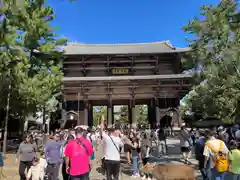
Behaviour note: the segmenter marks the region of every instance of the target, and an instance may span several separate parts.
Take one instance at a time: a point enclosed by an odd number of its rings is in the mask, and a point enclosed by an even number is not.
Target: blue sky
[[[69,38],[70,41],[76,41],[82,43],[135,43],[152,42],[168,40],[176,47],[185,47],[188,43],[184,40],[190,36],[182,31],[181,27],[187,24],[190,19],[191,21],[194,17],[199,16],[199,9],[202,4],[215,4],[219,2],[219,0],[76,0],[78,2],[70,3],[66,0],[48,0],[48,2],[54,9],[56,13],[56,18],[51,25],[59,27],[58,34],[65,37]]]

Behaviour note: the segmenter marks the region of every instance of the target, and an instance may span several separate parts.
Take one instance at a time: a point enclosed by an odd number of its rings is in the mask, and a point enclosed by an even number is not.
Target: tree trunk
[[[9,114],[10,102],[11,88],[11,84],[10,82],[8,89],[7,99],[6,112],[5,123],[4,128],[4,132],[3,147],[3,153],[5,154],[7,150],[7,142],[8,128]]]
[[[42,117],[43,115],[42,129],[42,133],[46,133],[46,111],[44,106],[43,110],[43,114]]]

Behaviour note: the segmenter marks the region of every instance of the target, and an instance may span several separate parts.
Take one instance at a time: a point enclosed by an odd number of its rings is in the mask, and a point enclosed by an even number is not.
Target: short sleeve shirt
[[[88,172],[89,172],[89,158],[93,153],[93,151],[92,146],[90,142],[87,138],[79,137],[78,137],[81,142],[80,144],[77,140],[73,140],[69,142],[66,146],[65,151],[64,153],[67,158],[68,156],[71,162],[70,173],[70,175],[75,176],[84,174]],[[86,148],[83,148],[85,147],[81,144],[84,144]]]

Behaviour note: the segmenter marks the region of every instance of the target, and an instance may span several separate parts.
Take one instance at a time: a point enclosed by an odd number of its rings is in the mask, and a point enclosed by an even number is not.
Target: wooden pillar
[[[85,114],[84,109],[85,109],[84,105],[85,107],[84,102],[83,100],[79,100],[78,105],[79,103],[78,111],[79,109],[78,114],[77,126],[78,125],[83,125],[84,123],[84,118]]]
[[[131,101],[130,99],[129,108],[129,112],[130,122],[133,128],[137,128],[137,123],[136,114],[135,103],[135,99],[134,97]]]
[[[128,120],[129,124],[132,124],[132,111],[131,104],[131,100],[129,100],[128,107],[128,118],[129,122]]]
[[[61,128],[65,128],[64,127],[67,121],[67,109],[66,111],[67,105],[65,98],[61,104],[61,121],[62,119],[61,124]]]
[[[158,127],[160,124],[160,112],[159,103],[159,99],[158,98],[154,100],[156,101],[155,105],[155,109],[156,113],[155,111],[156,115],[156,123]]]
[[[115,124],[114,111],[114,105],[112,105],[112,124]]]
[[[86,98],[84,101],[84,125],[88,125],[88,101]]]
[[[108,126],[112,125],[112,120],[113,108],[111,95],[109,95],[108,103],[107,108],[107,122]]]
[[[151,127],[151,128],[155,128],[156,124],[156,104],[155,99],[151,99],[149,104],[148,107],[148,120]]]
[[[88,106],[88,126],[91,127],[93,126],[93,105],[91,101],[89,101]]]

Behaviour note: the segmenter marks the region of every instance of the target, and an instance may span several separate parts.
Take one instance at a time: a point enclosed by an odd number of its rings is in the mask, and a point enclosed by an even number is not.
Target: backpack
[[[228,171],[229,163],[228,164],[227,154],[226,154],[222,152],[223,146],[223,142],[224,141],[220,140],[220,146],[219,150],[217,150],[214,148],[213,148],[211,144],[207,142],[205,145],[207,145],[216,155],[214,163],[215,165],[214,164],[215,169],[219,172],[223,172]]]

